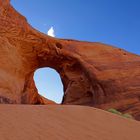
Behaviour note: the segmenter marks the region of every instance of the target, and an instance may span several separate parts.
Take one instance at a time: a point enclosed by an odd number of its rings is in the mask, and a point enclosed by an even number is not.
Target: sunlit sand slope
[[[43,106],[21,105],[0,105],[0,140],[140,140],[140,122],[129,119],[123,118],[117,115],[100,110],[89,107],[77,106],[52,105],[48,106]]]

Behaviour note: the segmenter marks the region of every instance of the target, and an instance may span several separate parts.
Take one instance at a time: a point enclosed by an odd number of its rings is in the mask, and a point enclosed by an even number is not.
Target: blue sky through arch
[[[54,70],[55,69],[47,68],[41,68],[37,70],[36,70],[34,74],[34,76],[35,84],[37,88],[39,93],[43,96],[58,103],[61,103],[64,93],[63,92],[63,85],[61,81],[61,79],[59,73]]]

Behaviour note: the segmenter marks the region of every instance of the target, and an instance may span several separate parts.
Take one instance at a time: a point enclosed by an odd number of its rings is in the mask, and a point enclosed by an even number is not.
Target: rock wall
[[[45,99],[39,95],[34,83],[33,76],[35,71],[40,68],[47,67],[53,68],[60,74],[64,88],[64,95],[62,104],[71,104],[92,106],[104,109],[115,108],[120,111],[132,114],[136,119],[140,120],[140,56],[127,52],[121,49],[100,43],[85,42],[73,40],[52,38],[32,28],[27,22],[26,18],[19,14],[10,4],[9,0],[0,0],[0,103],[23,104],[47,104],[52,102]]]

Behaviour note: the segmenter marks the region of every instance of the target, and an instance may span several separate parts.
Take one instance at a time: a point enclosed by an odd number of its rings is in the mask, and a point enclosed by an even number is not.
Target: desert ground
[[[122,117],[102,110],[91,107],[80,106],[68,105],[43,105],[45,106],[39,105],[0,105],[0,140],[140,140],[140,122]]]

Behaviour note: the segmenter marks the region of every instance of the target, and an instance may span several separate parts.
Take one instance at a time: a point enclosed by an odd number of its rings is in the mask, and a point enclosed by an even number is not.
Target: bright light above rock
[[[47,34],[52,37],[56,37],[55,36],[54,28],[52,27],[48,30]]]

